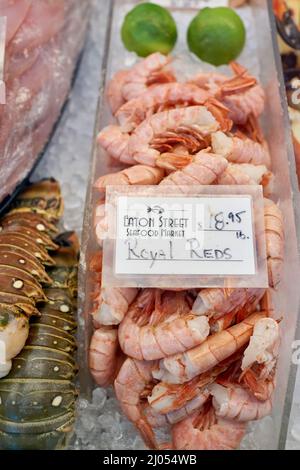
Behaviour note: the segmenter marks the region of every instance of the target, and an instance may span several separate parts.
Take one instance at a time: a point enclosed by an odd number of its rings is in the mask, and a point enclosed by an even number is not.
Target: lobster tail
[[[11,367],[11,361],[22,349],[28,335],[29,327],[29,317],[40,314],[38,308],[39,303],[45,302],[47,298],[43,289],[42,285],[52,286],[53,281],[46,272],[45,266],[54,266],[55,262],[50,253],[58,249],[58,244],[53,240],[57,233],[56,223],[62,212],[63,206],[60,188],[57,182],[51,179],[42,181],[28,186],[18,197],[9,211],[0,222],[0,359],[0,377],[6,376]]]
[[[73,379],[76,373],[76,366],[74,360],[74,353],[76,346],[74,335],[76,327],[74,316],[76,309],[78,250],[78,241],[75,235],[69,233],[58,238],[60,247],[53,255],[54,266],[47,269],[53,284],[44,290],[47,300],[39,308],[40,316],[33,319],[30,326],[30,332],[24,349],[13,361],[11,372],[5,379],[0,380],[0,449],[47,449],[62,448],[66,445],[69,433],[75,420],[75,404],[76,392]]]

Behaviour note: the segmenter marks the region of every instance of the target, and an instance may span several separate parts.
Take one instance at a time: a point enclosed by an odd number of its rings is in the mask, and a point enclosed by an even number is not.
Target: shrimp
[[[166,414],[161,414],[155,411],[155,409],[148,405],[144,409],[144,413],[149,423],[153,428],[162,429],[169,431],[171,426],[185,419],[192,414],[197,410],[203,406],[203,396],[199,394],[199,396],[187,403],[186,405],[179,409]],[[172,449],[172,445],[170,442],[165,448]],[[160,450],[163,446],[159,446]],[[210,395],[208,393],[208,399]]]
[[[147,408],[146,415],[150,418],[150,422],[153,427],[158,427],[171,425],[179,422],[189,416],[202,406],[210,397],[210,393],[208,389],[204,389],[206,390],[201,391],[192,399],[186,402],[182,407],[172,410],[165,414],[158,412],[152,405]],[[172,391],[167,399],[172,400]],[[168,394],[169,390],[166,391]]]
[[[226,314],[222,317],[216,320],[212,319],[210,322],[210,334],[214,334],[227,329],[228,328],[238,322],[236,319],[237,315],[235,311]]]
[[[227,369],[229,365],[235,358],[220,364],[210,371],[197,377],[186,383],[181,385],[177,385],[161,382],[154,386],[151,392],[148,396],[148,402],[150,406],[145,410],[147,416],[150,423],[153,427],[162,427],[179,422],[186,418],[202,407],[210,397],[209,385],[214,382],[217,376]]]
[[[122,94],[125,101],[131,100],[137,97],[146,91],[151,85],[162,83],[175,82],[176,79],[172,71],[167,69],[167,67],[172,60],[170,56],[166,56],[160,53],[153,53],[143,60],[134,65],[131,70],[129,70],[123,83],[121,84]]]
[[[189,416],[203,405],[203,398],[200,394],[199,396],[189,402],[184,406],[177,410],[177,409],[166,414],[161,414],[149,405],[145,405],[143,408],[143,414],[146,418],[148,423],[154,430],[157,429],[162,430],[166,432],[170,432],[170,426],[181,421]],[[159,449],[172,449],[172,443],[167,443],[162,445],[159,445]]]
[[[192,78],[189,82],[207,90],[213,96],[219,100],[230,110],[229,117],[237,124],[244,124],[251,114],[257,117],[261,115],[264,109],[265,99],[265,94],[262,87],[253,76],[251,76],[245,68],[233,61],[230,65],[235,75],[234,77],[229,77],[225,75],[213,73],[208,74],[202,73]]]
[[[106,210],[105,206],[105,202],[101,204],[97,205],[95,211],[94,224],[95,232],[97,240],[98,243],[101,248],[103,247],[103,240],[107,237],[108,233],[108,222]]]
[[[215,98],[211,97],[210,98],[206,100],[204,104],[206,108],[210,111],[218,122],[219,122],[221,131],[226,132],[230,132],[233,126],[233,122],[229,115],[230,112],[228,108],[220,101]]]
[[[176,81],[175,77],[170,70],[166,70],[166,66],[170,63],[171,59],[159,53],[154,53],[146,58],[145,60],[139,62],[130,70],[124,69],[117,72],[112,78],[107,88],[107,97],[112,113],[115,114],[122,105],[127,101],[135,98],[147,90],[148,87],[157,83],[171,82]]]
[[[96,383],[101,386],[107,386],[111,384],[114,378],[117,364],[118,340],[117,330],[110,327],[101,327],[94,332],[91,340],[89,352],[89,367],[92,375]]]
[[[98,243],[102,248],[103,241],[107,234],[108,228],[108,221],[107,221],[105,204],[102,202],[105,198],[107,186],[112,186],[149,185],[156,185],[163,179],[164,175],[163,169],[151,167],[144,165],[136,165],[126,169],[117,173],[108,174],[101,177],[95,182],[95,187],[100,195],[101,203],[96,206],[94,222],[95,231]]]
[[[261,184],[264,188],[265,193],[268,194],[272,191],[272,186],[274,175],[269,171],[265,165],[239,164],[229,163],[227,168],[219,176],[214,182],[220,185],[248,185]],[[182,169],[189,164],[193,162],[195,156],[191,155],[182,155],[174,153],[165,153],[160,155],[156,161],[156,165],[167,170],[175,170]]]
[[[217,89],[215,88],[219,85],[221,85],[229,79],[228,75],[222,74],[215,72],[200,72],[195,76],[191,78],[188,82],[196,85],[200,88],[207,90]]]
[[[258,299],[254,297],[253,302],[249,302],[245,305],[241,307],[238,311],[234,310],[217,319],[213,318],[210,321],[210,334],[215,334],[221,331],[225,330],[231,326],[242,321],[248,317],[248,316],[256,311],[259,301]]]
[[[263,402],[258,400],[253,396],[244,388],[236,384],[229,382],[224,382],[223,384],[215,383],[210,386],[210,391],[213,398],[213,406],[218,417],[229,419],[242,422],[256,420],[260,419],[270,414],[272,409],[272,402],[270,398]]]
[[[192,307],[192,312],[196,315],[204,315],[217,320],[229,313],[236,313],[244,308],[248,305],[257,305],[262,298],[265,292],[265,289],[252,288],[207,288],[200,291]]]
[[[229,164],[226,170],[221,174],[217,180],[218,185],[245,185],[258,184],[252,180],[249,175],[240,168],[240,165],[230,164]]]
[[[222,157],[205,151],[201,151],[193,157],[192,162],[183,167],[183,169],[175,171],[168,176],[164,178],[160,184],[160,186],[177,186],[179,191],[183,192],[182,186],[208,185],[211,184],[226,170],[228,163],[226,159]],[[158,164],[164,166],[165,166],[165,161],[159,160]],[[182,155],[182,160],[185,158]]]
[[[274,178],[273,173],[269,171],[265,165],[257,165],[242,163],[238,164],[230,163],[224,173],[218,178],[217,183],[221,185],[254,185],[258,184],[263,186],[265,192],[269,193],[272,192],[272,186]]]
[[[277,205],[272,201],[265,198],[264,201],[264,218],[265,224],[266,244],[267,258],[269,281],[269,286],[276,288],[280,282],[283,267],[284,247],[284,238],[283,217],[281,212]]]
[[[271,159],[267,144],[265,141],[261,143],[253,140],[245,136],[229,136],[219,131],[211,135],[211,143],[214,153],[224,156],[232,163],[249,163],[255,165],[264,165],[268,168],[270,167]]]
[[[210,395],[209,387],[216,379],[219,375],[224,373],[233,364],[241,360],[242,353],[239,351],[217,365],[212,369],[183,384],[169,384],[164,382],[160,382],[154,386],[151,393],[148,397],[148,402],[157,414],[166,414],[169,422],[173,423],[181,420],[192,413],[206,402]]]
[[[148,397],[148,401],[150,405],[157,413],[171,416],[181,416],[188,415],[204,404],[210,395],[208,387],[215,379],[219,372],[215,374],[213,372],[201,375],[184,384],[169,384],[164,382],[160,382],[154,386],[151,393]],[[179,413],[174,413],[175,410]]]
[[[108,154],[113,158],[123,163],[129,164],[140,163],[152,166],[155,166],[157,158],[163,153],[167,151],[174,150],[179,146],[188,152],[195,153],[202,149],[207,148],[210,142],[210,134],[220,129],[226,131],[230,130],[232,122],[226,118],[226,108],[224,109],[221,104],[211,100],[203,106],[192,106],[185,108],[172,109],[152,115],[138,126],[131,135],[124,131],[121,127],[113,125],[106,126],[98,135],[97,141]]]
[[[146,119],[152,115],[165,109],[175,107],[182,105],[203,105],[210,95],[207,91],[201,89],[195,85],[175,82],[155,86],[149,89],[137,98],[130,100],[120,108],[116,114],[119,123],[123,130],[127,132],[131,132]]]
[[[124,413],[127,417],[139,430],[145,442],[150,448],[154,449],[158,447],[153,429],[147,418],[145,411],[148,406],[146,400],[148,388],[153,381],[151,372],[156,363],[139,361],[129,358],[127,358],[123,364],[114,383],[115,392]]]
[[[98,328],[102,325],[105,326],[118,325],[122,320],[124,316],[127,312],[130,304],[132,303],[138,292],[138,290],[134,288],[101,288],[102,258],[102,253],[101,251],[92,256],[89,265],[89,271],[91,278],[91,283],[95,285],[95,291],[92,293],[93,307],[90,313],[93,319],[94,328]]]
[[[98,134],[97,139],[98,144],[113,158],[121,162],[126,164],[131,165],[136,163],[134,159],[129,155],[128,145],[130,137],[128,133],[122,131],[121,127],[114,125],[110,125],[102,129],[102,131]]]
[[[269,315],[271,314],[271,308],[268,302],[266,303],[268,292],[262,297],[264,290],[261,290],[261,293],[258,295],[253,295],[246,303],[242,303],[241,308],[235,308],[227,313],[220,318],[218,314],[215,316],[219,318],[214,318],[214,315],[210,320],[210,333],[214,334],[224,330],[237,323],[239,323],[245,319],[251,314],[257,311],[258,305],[260,303],[260,309],[268,311]]]
[[[188,381],[198,375],[211,369],[220,362],[229,357],[246,344],[249,340],[252,334],[254,326],[258,320],[266,316],[263,312],[252,313],[248,318],[237,324],[229,328],[214,335],[208,337],[205,342],[198,346],[183,353],[179,354],[160,360],[159,367],[153,371],[154,378],[165,381],[168,383],[183,383]]]
[[[190,308],[187,297],[186,292],[175,292],[144,289],[129,310],[119,327],[119,339],[122,350],[127,355],[136,359],[143,360],[152,360],[159,359],[174,354],[185,351],[203,342],[209,334],[209,323],[206,317],[199,317],[190,314]]]
[[[233,450],[237,448],[245,434],[246,428],[244,424],[236,421],[221,418],[217,416],[214,409],[211,404],[211,401],[209,401],[191,416],[176,424],[172,428],[172,436],[174,448],[179,450]]]
[[[253,334],[250,340],[249,344],[244,353],[241,368],[243,372],[240,378],[240,382],[259,400],[264,401],[271,397],[274,387],[274,377],[276,364],[278,355],[279,343],[280,339],[278,322],[271,318],[266,318],[258,321],[254,328]]]
[[[137,162],[153,166],[156,166],[156,160],[162,152],[160,150],[166,142],[171,144],[170,148],[175,144],[182,143],[186,143],[187,139],[192,140],[194,152],[203,148],[203,140],[220,129],[220,124],[210,111],[204,106],[192,106],[190,107],[173,109],[153,115],[137,127],[134,131],[129,140],[128,151],[130,158]],[[208,146],[206,141],[204,147]],[[181,131],[184,135],[180,136]],[[195,146],[195,140],[197,141]]]
[[[109,84],[107,90],[107,96],[110,107],[113,114],[115,114],[118,110],[125,102],[123,95],[122,90],[127,78],[129,71],[127,70],[120,70],[114,75]]]
[[[106,186],[116,186],[145,185],[156,185],[163,179],[164,175],[163,169],[153,167],[145,165],[136,165],[119,172],[106,175],[102,176],[96,181],[95,186],[101,197],[101,199],[105,199]]]
[[[253,76],[249,75],[247,69],[234,62],[232,62],[231,67],[236,76],[222,84],[216,95],[216,96],[224,105],[230,109],[230,117],[235,123],[240,124],[245,123],[250,115],[257,117],[261,115],[264,109],[265,101],[265,93],[262,87]]]
[[[89,264],[89,274],[91,283],[96,286],[91,294],[93,302],[93,307],[90,313],[92,317],[94,327],[97,329],[103,326],[110,326],[119,324],[128,310],[129,306],[137,295],[138,290],[133,288],[101,288],[102,266],[102,252],[100,252],[95,255],[93,255]]]
[[[130,305],[133,301],[138,293],[138,289],[134,288],[120,288],[108,287],[106,288],[102,288],[98,297],[96,300],[98,307],[93,313],[92,311],[93,321],[98,325],[118,325],[122,321],[124,317],[127,312]]]

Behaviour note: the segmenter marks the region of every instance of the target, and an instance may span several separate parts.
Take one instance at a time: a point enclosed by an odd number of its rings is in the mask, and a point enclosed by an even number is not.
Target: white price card
[[[253,238],[252,217],[252,196],[236,197],[187,198],[181,197],[166,197],[159,203],[155,197],[120,196],[117,201],[117,227],[115,269],[116,274],[166,274],[251,275],[255,274],[255,247]]]
[[[108,222],[109,228],[108,242],[104,243],[104,284],[106,277],[107,262],[113,265],[109,267],[117,283],[122,279],[130,285],[137,285],[148,287],[172,287],[173,283],[186,286],[199,287],[208,285],[244,286],[248,285],[262,287],[267,283],[265,247],[263,222],[262,195],[257,193],[259,187],[252,189],[245,193],[245,187],[241,189],[227,187],[199,187],[199,194],[191,193],[191,187],[187,191],[187,195],[182,196],[183,190],[163,188],[153,187],[151,191],[141,187],[127,189],[126,193],[114,191],[113,201],[109,196]]]

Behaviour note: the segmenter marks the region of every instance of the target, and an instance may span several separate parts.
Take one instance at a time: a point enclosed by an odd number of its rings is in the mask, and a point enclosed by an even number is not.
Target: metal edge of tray
[[[102,105],[105,98],[104,96],[105,80],[110,48],[112,23],[113,13],[115,4],[115,0],[111,0],[107,13],[107,23],[105,39],[103,44],[104,52],[101,65],[100,74],[99,96],[97,105],[92,147],[88,175],[88,184],[86,190],[86,195],[84,207],[83,227],[82,234],[80,259],[79,263],[78,286],[78,318],[84,322],[84,326],[78,327],[78,349],[79,365],[81,362],[81,358],[86,357],[83,365],[79,368],[78,377],[81,395],[90,398],[93,386],[93,382],[88,367],[88,356],[89,345],[88,343],[92,325],[87,329],[87,324],[85,321],[85,297],[88,290],[86,256],[87,249],[90,239],[90,231],[86,228],[91,226],[92,211],[91,210],[93,193],[91,187],[96,161],[97,144],[96,139],[99,129],[99,125],[101,114]]]
[[[300,194],[298,184],[295,159],[295,155],[291,138],[291,131],[285,85],[281,60],[278,43],[278,37],[275,17],[273,12],[272,1],[268,0],[268,11],[271,28],[271,32],[274,56],[278,77],[281,100],[281,104],[283,112],[283,120],[285,127],[284,131],[289,163],[289,173],[291,184],[292,194],[291,194],[294,211],[295,222],[298,247],[298,253],[300,246]],[[286,444],[291,413],[293,402],[293,398],[298,366],[292,363],[290,369],[286,394],[286,399],[284,405],[278,444],[278,449],[285,449]],[[300,337],[300,323],[299,319],[300,307],[299,305],[297,326],[295,333],[295,339]]]

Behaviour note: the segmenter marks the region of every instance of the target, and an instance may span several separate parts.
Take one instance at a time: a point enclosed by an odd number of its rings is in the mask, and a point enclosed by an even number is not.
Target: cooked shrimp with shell
[[[97,136],[98,145],[111,163],[110,173],[101,176],[94,185],[97,202],[93,215],[94,233],[101,251],[107,228],[105,202],[106,188],[112,185],[126,186],[145,185],[177,188],[178,194],[185,195],[200,185],[261,185],[263,190],[267,265],[269,280],[269,288],[200,287],[169,290],[154,288],[101,286],[101,260],[95,278],[95,289],[92,294],[93,306],[90,312],[95,330],[92,336],[89,353],[90,368],[96,382],[102,386],[113,384],[117,398],[126,417],[135,425],[151,449],[207,449],[232,450],[238,448],[247,430],[247,423],[271,414],[280,338],[280,326],[270,300],[281,282],[284,254],[284,224],[279,202],[271,200],[277,180],[272,171],[272,155],[259,123],[265,107],[265,92],[258,80],[244,67],[236,63],[230,63],[231,75],[202,71],[183,80],[176,73],[172,57],[156,53],[139,62],[130,69],[118,71],[108,86],[107,95],[113,116],[111,122]],[[169,432],[169,442],[161,442],[159,436],[161,428]]]

